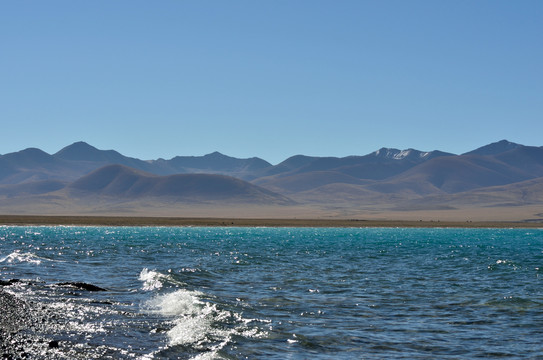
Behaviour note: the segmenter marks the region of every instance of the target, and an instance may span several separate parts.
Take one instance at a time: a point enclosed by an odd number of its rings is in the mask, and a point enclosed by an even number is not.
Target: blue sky
[[[128,156],[150,159],[180,155],[201,155],[215,151],[237,157],[258,156],[275,164],[294,154],[325,156],[365,155],[383,146],[462,153],[503,138],[528,145],[543,146],[543,0],[499,1],[428,0],[340,1],[299,0],[237,1],[21,1],[0,1],[0,114],[2,133],[0,155],[34,146],[51,153],[80,139],[102,149],[115,149]]]

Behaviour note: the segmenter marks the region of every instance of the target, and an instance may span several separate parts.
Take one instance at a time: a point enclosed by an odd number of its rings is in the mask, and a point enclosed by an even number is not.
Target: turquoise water
[[[39,305],[42,310],[59,314],[56,320],[31,336],[59,341],[60,347],[34,356],[63,358],[224,359],[374,359],[543,358],[543,229],[361,229],[291,228],[17,227],[0,227],[0,280],[23,279],[3,290]],[[102,292],[93,292],[57,285],[63,282],[85,282],[108,289]]]

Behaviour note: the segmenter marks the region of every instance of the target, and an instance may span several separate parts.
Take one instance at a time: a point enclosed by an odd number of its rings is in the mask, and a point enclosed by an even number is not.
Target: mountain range
[[[0,156],[0,211],[4,213],[16,213],[48,212],[57,203],[55,212],[70,211],[71,205],[78,204],[77,209],[90,209],[114,212],[122,202],[124,211],[147,206],[173,209],[196,204],[210,206],[229,206],[238,205],[318,208],[324,211],[345,211],[346,216],[356,210],[403,211],[417,209],[424,210],[537,206],[543,203],[543,147],[527,146],[503,140],[460,155],[439,151],[425,152],[413,149],[402,150],[390,148],[382,148],[364,156],[330,157],[293,156],[276,165],[256,157],[244,159],[234,158],[215,152],[202,156],[177,156],[171,159],[143,160],[125,156],[114,150],[100,150],[84,142],[76,142],[51,155],[39,149],[31,148]]]

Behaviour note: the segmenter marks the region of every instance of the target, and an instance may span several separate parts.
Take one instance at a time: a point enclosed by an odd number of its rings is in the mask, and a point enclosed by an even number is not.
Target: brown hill
[[[109,165],[92,172],[67,186],[66,191],[71,197],[94,196],[104,196],[131,199],[136,199],[146,197],[158,197],[188,201],[231,201],[249,203],[262,203],[285,204],[293,203],[290,199],[239,179],[223,175],[203,174],[183,174],[164,176],[155,175],[120,165]]]
[[[442,192],[449,193],[455,193],[483,187],[502,185],[523,181],[534,177],[532,174],[512,165],[503,162],[491,156],[467,155],[446,157],[429,160],[381,183],[370,185],[371,190],[389,192],[398,192],[410,189],[422,195]]]
[[[515,207],[543,204],[543,177],[542,177],[512,184],[482,188],[454,194],[444,194],[429,196],[413,200],[408,202],[404,202],[401,206],[407,209],[430,209],[440,204],[446,204],[449,206],[457,208],[482,207]]]
[[[369,180],[358,179],[358,178],[335,171],[311,171],[313,172],[296,173],[288,176],[282,175],[269,176],[264,178],[260,178],[252,182],[253,183],[281,193],[294,193],[302,191],[306,191],[326,185],[338,183],[347,184],[365,185],[373,182]]]
[[[32,148],[0,156],[0,184],[14,184],[44,180],[73,181],[103,166],[115,164],[123,165],[158,175],[168,175],[184,173],[202,173],[219,174],[237,177],[245,180],[256,178],[258,173],[271,166],[268,162],[255,157],[247,159],[238,159],[215,152],[204,156],[177,156],[170,160],[159,159],[146,161],[125,156],[113,150],[100,150],[84,142],[77,142],[63,148],[52,156],[38,149]]]
[[[538,177],[543,176],[543,147],[519,146],[509,151],[497,154],[493,157],[498,160],[515,168],[523,172],[530,177]]]
[[[464,155],[495,155],[510,151],[523,146],[523,145],[518,144],[505,140],[506,139],[486,145],[485,145],[476,149],[463,154]]]
[[[328,208],[335,208],[339,207],[352,208],[388,208],[401,201],[412,198],[405,194],[398,195],[396,194],[387,194],[370,190],[366,187],[362,185],[339,183],[328,184],[305,191],[299,192],[291,195],[294,200],[301,203],[320,204]]]
[[[440,157],[453,156],[452,154],[439,151],[423,152],[413,149],[401,150],[390,148],[382,148],[374,152],[363,156],[331,157],[311,157],[299,155],[294,156],[275,166],[259,173],[259,177],[262,178],[274,175],[276,179],[303,173],[313,173],[318,176],[325,172],[336,172],[360,179],[375,180],[381,180],[403,172],[418,164]]]
[[[169,160],[156,160],[149,163],[154,167],[162,167],[168,174],[185,173],[204,173],[219,174],[231,176],[246,180],[255,179],[257,173],[272,166],[266,161],[256,157],[245,159],[240,159],[224,155],[218,152],[214,152],[203,156],[177,156]],[[156,170],[152,172],[158,173]]]
[[[65,187],[67,184],[61,181],[51,180],[43,180],[41,181],[27,182],[20,184],[0,185],[0,196],[10,197],[14,197],[24,195],[28,195],[43,194],[56,191],[61,189]]]
[[[21,151],[0,156],[0,184],[15,184],[32,181],[48,180],[53,178],[60,173],[64,173],[64,168],[66,167],[66,163],[60,159],[57,159],[39,149],[33,148],[29,148]],[[74,171],[69,169],[66,176],[70,176]],[[57,176],[56,179],[61,180]]]
[[[232,158],[216,152],[203,156],[187,156],[147,161],[126,157],[113,150],[99,150],[83,142],[73,144],[52,155],[33,148],[0,156],[0,210],[6,213],[60,213],[76,211],[84,213],[124,213],[153,211],[168,214],[183,207],[192,216],[197,203],[203,215],[222,207],[224,211],[236,207],[253,216],[251,208],[273,206],[282,216],[295,207],[304,207],[342,216],[360,211],[401,211],[501,207],[506,216],[509,208],[536,207],[543,202],[543,147],[533,147],[500,141],[459,156],[438,151],[423,152],[412,149],[403,150],[383,148],[365,156],[327,157],[294,156],[275,166],[257,158],[243,159]],[[252,184],[231,175],[252,179]]]

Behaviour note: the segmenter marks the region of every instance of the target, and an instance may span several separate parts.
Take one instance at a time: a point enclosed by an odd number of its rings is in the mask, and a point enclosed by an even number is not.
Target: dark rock
[[[96,286],[95,285],[82,282],[62,282],[64,283],[59,283],[56,285],[61,286],[74,287],[78,289],[90,291],[107,291],[106,289]]]
[[[49,348],[59,348],[59,342],[57,340],[53,340],[49,342],[48,345]]]
[[[21,281],[18,279],[11,279],[9,280],[0,280],[0,286],[7,286],[12,285],[16,283],[18,283]]]

